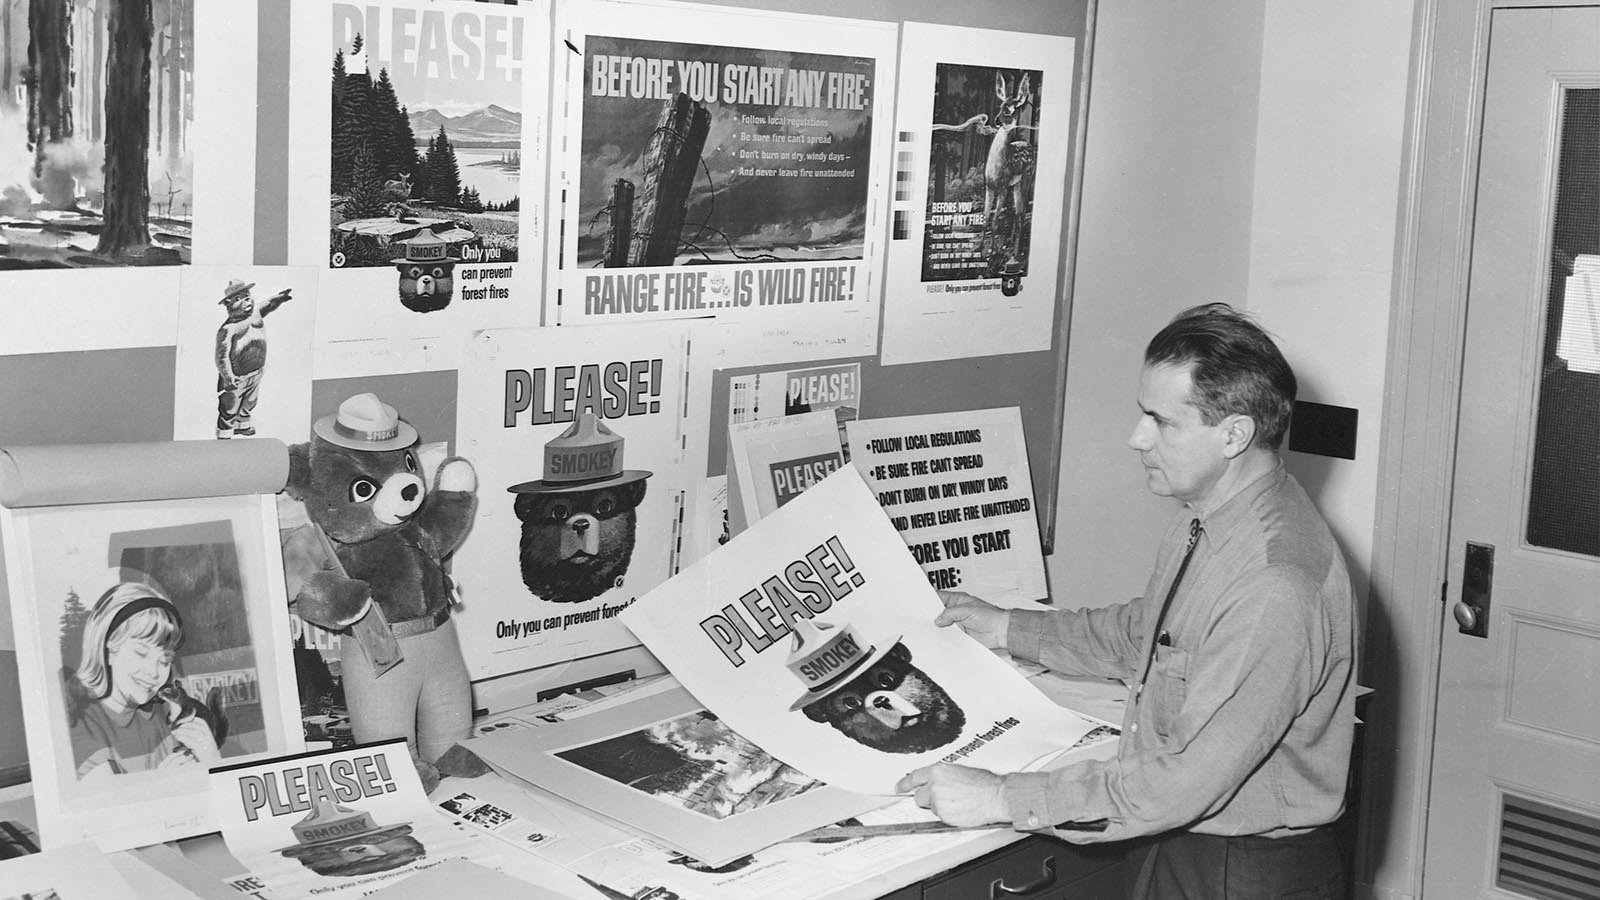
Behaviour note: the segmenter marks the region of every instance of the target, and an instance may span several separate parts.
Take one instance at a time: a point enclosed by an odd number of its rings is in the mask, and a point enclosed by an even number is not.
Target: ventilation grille
[[[1496,878],[1496,887],[1543,900],[1592,900],[1600,896],[1600,820],[1523,798],[1505,796],[1502,812],[1502,827]]]

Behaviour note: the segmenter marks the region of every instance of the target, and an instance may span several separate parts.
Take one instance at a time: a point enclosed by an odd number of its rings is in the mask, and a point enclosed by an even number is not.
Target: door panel
[[[1492,15],[1467,302],[1467,330],[1450,528],[1449,588],[1442,618],[1441,666],[1423,888],[1428,898],[1600,897],[1600,857],[1584,836],[1600,814],[1600,718],[1593,690],[1600,687],[1600,474],[1600,421],[1582,415],[1600,401],[1600,375],[1589,373],[1579,348],[1587,339],[1583,268],[1600,257],[1600,8],[1499,8]],[[1492,584],[1464,576],[1467,543],[1493,546]],[[1460,604],[1488,592],[1487,616],[1475,621]],[[1539,830],[1529,825],[1554,818],[1566,823]]]

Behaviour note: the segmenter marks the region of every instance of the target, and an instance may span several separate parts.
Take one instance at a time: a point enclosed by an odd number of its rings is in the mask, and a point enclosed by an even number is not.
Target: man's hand
[[[941,627],[956,625],[984,646],[991,649],[1003,649],[1006,645],[1009,621],[1009,612],[964,592],[952,591],[938,591],[945,608],[934,620],[934,624]]]
[[[1009,821],[1003,798],[1003,780],[1001,776],[988,770],[965,766],[940,763],[914,770],[902,778],[895,787],[898,792],[911,793],[918,806],[928,809],[946,823],[960,827],[968,827]]]

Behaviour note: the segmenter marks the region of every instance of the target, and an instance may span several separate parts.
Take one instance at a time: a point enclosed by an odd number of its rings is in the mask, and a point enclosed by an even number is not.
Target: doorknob
[[[1494,546],[1469,541],[1466,546],[1463,568],[1461,599],[1451,609],[1461,634],[1487,639],[1492,590]]]

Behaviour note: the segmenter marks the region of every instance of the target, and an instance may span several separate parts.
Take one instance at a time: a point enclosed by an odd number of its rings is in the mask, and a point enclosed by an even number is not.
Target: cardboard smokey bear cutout
[[[513,508],[521,524],[519,555],[523,582],[535,596],[551,603],[587,602],[622,584],[634,550],[637,527],[637,508],[645,495],[649,471],[623,469],[623,440],[591,412],[584,412],[568,429],[544,445],[544,478],[512,485],[507,491],[517,494]]]
[[[868,748],[888,753],[918,754],[950,743],[961,737],[966,715],[945,690],[911,662],[911,650],[899,639],[881,649],[863,643],[851,625],[834,626],[805,618],[794,621],[794,641],[785,665],[806,687],[806,691],[789,709],[802,710],[809,720],[828,725]]]

